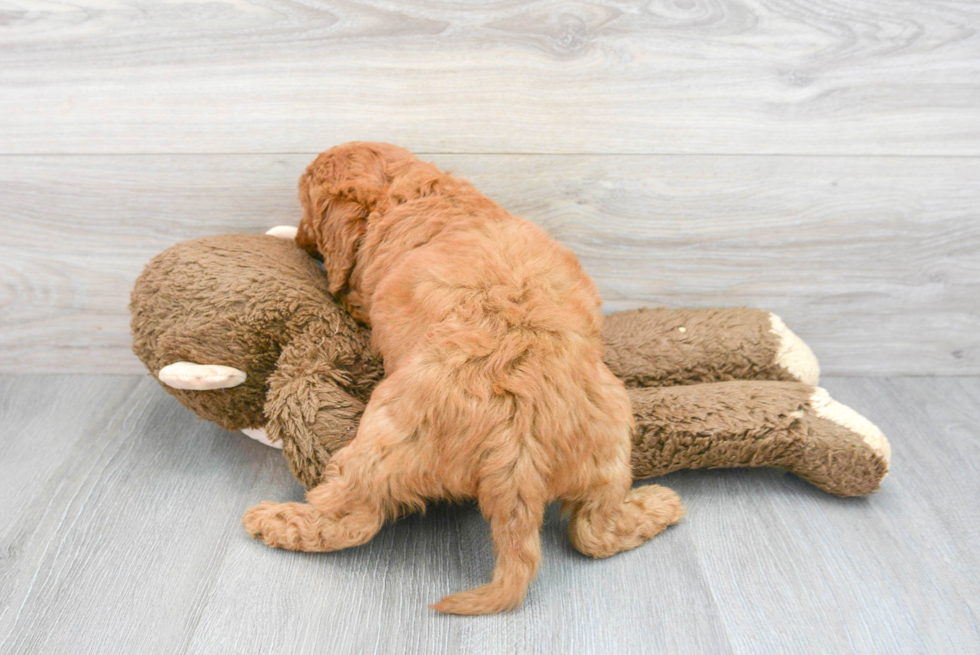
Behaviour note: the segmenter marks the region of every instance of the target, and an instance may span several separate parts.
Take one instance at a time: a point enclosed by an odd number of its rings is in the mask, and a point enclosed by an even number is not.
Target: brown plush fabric
[[[246,383],[233,388],[205,391],[180,390],[161,385],[196,415],[232,430],[263,425],[272,441],[280,441],[293,474],[307,487],[316,485],[331,456],[355,434],[366,400],[384,373],[380,360],[369,350],[370,332],[351,318],[329,295],[326,277],[320,265],[291,241],[268,236],[228,235],[181,242],[151,260],[135,285],[131,298],[133,350],[154,376],[166,365],[179,361],[232,366],[246,372]],[[778,345],[769,328],[769,314],[758,309],[638,310],[610,314],[605,321],[606,365],[627,383],[636,422],[632,453],[633,474],[640,479],[686,468],[782,466],[829,493],[849,495],[872,493],[887,472],[887,462],[855,433],[813,413],[808,403],[814,387],[797,382],[775,362]]]
[[[606,346],[605,360],[610,369],[629,386],[640,387],[678,385],[730,380],[793,380],[792,375],[774,361],[779,339],[771,330],[771,313],[762,310],[746,308],[676,309],[650,308],[616,313],[606,317],[603,335]]]
[[[887,472],[887,462],[857,434],[813,413],[810,403],[815,387],[795,382],[759,381],[730,381],[686,386],[628,389],[636,421],[631,462],[635,478],[653,477],[684,469],[776,466],[784,468],[827,492],[842,496],[864,495],[873,492]]]
[[[179,361],[233,366],[247,373],[245,384],[228,389],[197,391],[162,386],[197,415],[232,430],[266,425],[264,406],[271,388],[269,383],[285,347],[288,355],[277,379],[289,374],[301,377],[294,363],[298,358],[309,375],[332,367],[337,370],[333,378],[344,391],[365,400],[381,374],[379,361],[368,353],[369,333],[337,305],[327,291],[326,279],[316,262],[289,241],[266,236],[228,235],[191,240],[174,246],[152,259],[136,282],[131,295],[133,350],[154,376],[166,365]]]
[[[283,348],[277,369],[271,376],[264,410],[268,420],[266,426],[268,437],[274,442],[281,441],[284,454],[294,475],[308,488],[317,484],[332,454],[347,444],[354,435],[371,391],[384,375],[380,360],[367,350],[368,331],[357,325],[358,342],[364,347],[358,354],[361,358],[355,367],[346,364],[338,357],[323,359],[319,353],[333,342],[333,327],[328,323],[310,324],[298,338]],[[344,312],[337,305],[330,305],[335,311]]]

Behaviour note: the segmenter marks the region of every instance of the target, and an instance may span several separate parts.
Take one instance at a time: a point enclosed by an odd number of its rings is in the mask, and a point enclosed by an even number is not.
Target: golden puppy
[[[303,215],[296,241],[323,259],[331,289],[357,317],[373,326],[373,343],[384,358],[386,377],[372,394],[354,440],[335,455],[320,485],[308,491],[307,503],[264,503],[249,510],[243,521],[250,532],[272,546],[305,551],[331,551],[368,542],[388,518],[424,506],[429,499],[476,499],[491,528],[497,563],[489,584],[443,598],[434,608],[446,613],[483,614],[519,607],[541,559],[540,532],[546,503],[557,498],[571,515],[569,535],[577,550],[601,558],[638,546],[681,518],[684,509],[673,491],[653,485],[631,489],[630,452],[631,409],[622,383],[602,364],[600,297],[573,254],[531,223],[512,216],[465,181],[451,177],[402,149],[387,144],[349,143],[320,154],[299,181]]]

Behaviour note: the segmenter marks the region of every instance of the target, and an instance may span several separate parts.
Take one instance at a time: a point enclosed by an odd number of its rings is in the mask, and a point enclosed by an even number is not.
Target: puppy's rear
[[[300,515],[307,522],[298,544],[273,536],[271,543],[326,551],[368,540],[386,518],[435,498],[476,498],[491,527],[497,562],[490,584],[448,596],[433,607],[446,613],[483,614],[519,606],[541,557],[539,534],[546,503],[559,498],[571,513],[570,535],[577,549],[598,558],[637,546],[680,518],[684,510],[673,492],[653,485],[632,490],[629,463],[631,411],[623,386],[602,364],[600,297],[572,254],[532,224],[512,216],[468,185],[396,148],[380,144],[348,144],[323,153],[300,182],[305,215],[297,238],[300,244],[323,257],[331,287],[359,317],[373,325],[375,346],[384,357],[387,377],[373,394],[355,440],[335,456],[329,478],[307,496],[312,507],[256,527],[266,541]],[[362,517],[340,539],[337,526],[354,513]]]

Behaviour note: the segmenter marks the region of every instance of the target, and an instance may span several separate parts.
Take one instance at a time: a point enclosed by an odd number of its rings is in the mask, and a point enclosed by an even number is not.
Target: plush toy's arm
[[[345,445],[355,436],[364,405],[361,401],[346,392],[333,376],[337,372],[326,368],[309,370],[291,380],[274,374],[270,380],[270,389],[266,405],[266,429],[269,440],[281,444],[285,456],[295,477],[306,487],[312,487],[320,482],[320,477],[333,454]]]
[[[267,437],[274,443],[281,443],[283,452],[295,477],[306,487],[315,487],[333,454],[348,443],[355,435],[365,403],[358,392],[374,375],[374,371],[353,370],[349,363],[336,364],[336,352],[330,352],[323,344],[336,345],[337,337],[332,340],[314,330],[296,338],[282,350],[276,370],[270,375],[265,407]]]
[[[793,382],[735,381],[672,387],[628,389],[636,422],[632,451],[632,465],[635,479],[657,476],[683,469],[775,466],[784,468],[823,490],[839,496],[863,495],[873,492],[888,472],[890,448],[882,432],[857,412],[831,399],[823,389]]]
[[[784,325],[778,316],[762,310],[747,308],[720,309],[643,309],[619,312],[606,316],[603,336],[606,346],[605,362],[629,386],[640,387],[677,385],[740,379],[796,381],[816,385],[820,374],[817,361],[809,347]]]

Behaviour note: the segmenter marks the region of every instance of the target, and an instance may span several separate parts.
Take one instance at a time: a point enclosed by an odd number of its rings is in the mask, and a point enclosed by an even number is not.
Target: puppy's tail
[[[529,457],[524,455],[512,466],[508,465],[481,479],[479,497],[481,511],[490,524],[496,559],[496,564],[491,582],[469,590],[449,595],[430,607],[444,613],[474,615],[497,613],[515,609],[522,604],[529,584],[536,574],[541,560],[540,532],[545,508],[545,495],[544,486]]]

